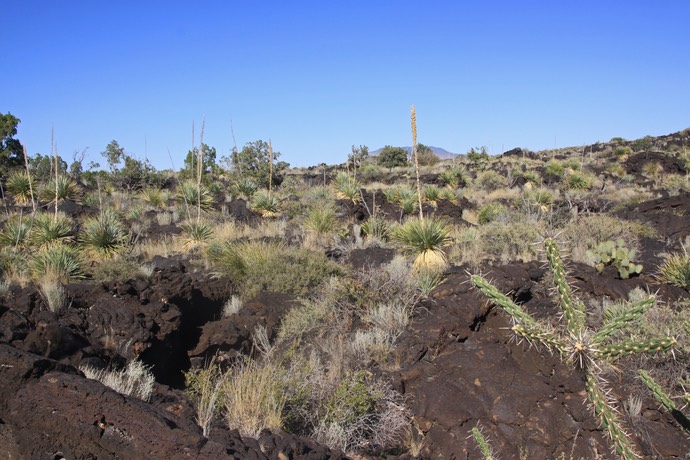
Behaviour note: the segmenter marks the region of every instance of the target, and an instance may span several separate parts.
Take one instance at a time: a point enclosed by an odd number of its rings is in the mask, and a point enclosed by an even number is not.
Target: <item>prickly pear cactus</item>
[[[617,270],[621,279],[627,279],[632,275],[639,275],[644,267],[640,264],[632,262],[636,255],[635,249],[630,249],[626,247],[624,241],[620,239],[615,242],[611,241],[602,242],[593,250],[587,252],[589,257],[594,263],[595,267],[600,274],[606,265],[613,265]]]

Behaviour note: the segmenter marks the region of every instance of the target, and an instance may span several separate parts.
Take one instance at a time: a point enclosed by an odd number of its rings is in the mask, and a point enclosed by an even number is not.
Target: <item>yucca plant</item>
[[[361,184],[345,172],[339,172],[333,181],[333,186],[336,192],[336,197],[339,199],[348,199],[353,202],[358,202],[361,198]]]
[[[232,187],[233,193],[249,201],[258,190],[258,186],[256,182],[250,178],[246,177],[241,177]]]
[[[162,190],[153,188],[146,188],[140,192],[140,196],[141,200],[145,202],[154,207],[160,207],[165,204],[166,198]]]
[[[90,218],[85,222],[79,239],[81,244],[86,248],[87,252],[100,258],[108,259],[117,254],[124,246],[127,240],[127,232],[117,213],[111,210],[105,210],[100,215]]]
[[[16,203],[21,206],[27,206],[32,203],[33,193],[32,182],[27,174],[23,172],[13,172],[8,178],[6,182],[6,187],[7,191],[13,198]]]
[[[30,229],[30,217],[12,216],[5,224],[0,234],[0,246],[9,247],[23,247],[28,240]]]
[[[57,178],[57,186],[56,183],[55,178],[52,178],[41,191],[41,197],[44,201],[51,202],[55,202],[56,198],[58,203],[66,199],[74,199],[77,197],[78,189],[76,183],[67,176],[64,175]]]
[[[441,190],[437,186],[433,185],[426,185],[423,190],[424,196],[425,201],[432,205],[432,206],[436,207],[438,202],[441,198]]]
[[[255,194],[251,202],[251,207],[258,212],[264,217],[274,217],[280,214],[280,200],[273,194],[263,191],[262,191]]]
[[[408,220],[403,224],[395,228],[392,232],[393,240],[405,246],[407,251],[415,255],[415,260],[413,266],[416,270],[443,271],[448,264],[444,249],[450,242],[450,228],[443,222],[433,218],[429,218],[422,220],[416,218]]]
[[[332,206],[322,205],[317,205],[309,210],[304,220],[304,227],[311,232],[318,235],[323,235],[334,231],[338,225],[338,221],[336,211]]]
[[[66,283],[73,279],[78,279],[83,277],[82,264],[79,254],[75,248],[62,244],[56,244],[46,247],[39,251],[34,257],[32,261],[31,268],[33,276],[37,279],[51,279]]]
[[[208,244],[213,237],[214,232],[212,224],[203,220],[195,220],[184,224],[181,227],[184,234],[185,242],[183,246],[185,250],[198,246],[204,246]]]
[[[616,334],[626,325],[640,318],[654,303],[655,299],[651,296],[634,303],[627,309],[614,310],[612,314],[606,315],[598,331],[587,327],[585,305],[573,296],[557,246],[553,239],[547,239],[544,243],[546,253],[553,275],[553,280],[560,307],[563,311],[562,320],[565,324],[559,329],[545,322],[537,320],[480,275],[471,275],[471,281],[485,296],[509,315],[513,323],[511,330],[520,338],[536,346],[541,346],[557,354],[582,374],[588,399],[600,424],[612,441],[614,451],[626,460],[638,458],[632,441],[622,425],[621,417],[603,375],[603,369],[623,356],[644,353],[651,353],[671,348],[677,343],[674,337],[657,338],[646,340],[617,339]]]
[[[36,214],[34,219],[31,233],[29,237],[29,242],[33,245],[41,247],[55,243],[66,243],[72,241],[73,229],[73,223],[71,218],[62,213],[52,214],[43,213]]]
[[[668,256],[659,268],[658,278],[662,282],[680,287],[690,292],[690,258],[684,246],[683,248],[683,252],[674,253]]]
[[[460,186],[464,186],[467,182],[467,174],[464,168],[458,165],[452,167],[443,171],[440,175],[441,180],[450,188],[456,188]]]
[[[202,211],[211,211],[213,206],[213,197],[207,188],[203,185],[198,185],[195,181],[189,180],[179,184],[177,195],[180,202],[188,209],[196,208],[198,205]]]
[[[390,235],[390,231],[391,227],[388,221],[384,218],[377,216],[371,216],[361,225],[361,229],[368,238],[375,238],[382,241],[388,241]]]
[[[589,189],[592,185],[593,181],[592,177],[584,173],[578,172],[572,172],[566,176],[564,185],[566,189],[571,190],[585,190]]]

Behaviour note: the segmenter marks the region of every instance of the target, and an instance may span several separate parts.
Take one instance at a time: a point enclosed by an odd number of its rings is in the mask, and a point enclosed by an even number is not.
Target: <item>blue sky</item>
[[[493,154],[518,146],[536,149],[587,144],[617,136],[631,138],[669,133],[690,127],[690,46],[690,1],[398,1],[368,2],[152,1],[131,2],[10,0],[2,6],[10,27],[3,38],[0,113],[10,112],[21,119],[18,136],[31,153],[49,153],[52,126],[59,153],[69,162],[74,151],[87,148],[87,159],[106,165],[99,152],[114,138],[133,156],[149,159],[157,168],[171,168],[169,153],[178,169],[192,142],[192,125],[195,121],[197,144],[202,118],[205,122],[204,142],[217,148],[219,158],[232,149],[231,121],[239,148],[249,141],[270,139],[284,160],[296,166],[343,162],[354,143],[375,147],[411,145],[409,106],[416,105],[419,142],[460,153],[485,144]]]

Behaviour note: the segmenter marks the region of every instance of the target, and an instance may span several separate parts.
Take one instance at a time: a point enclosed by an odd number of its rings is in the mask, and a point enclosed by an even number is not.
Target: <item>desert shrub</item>
[[[489,170],[480,173],[476,178],[475,183],[480,189],[485,190],[495,190],[507,186],[507,181],[505,177],[495,171]]]
[[[36,191],[32,188],[33,183],[25,172],[14,172],[8,177],[5,185],[8,193],[9,193],[17,204],[21,206],[31,205],[32,195]]]
[[[119,370],[96,369],[90,366],[80,366],[80,370],[84,373],[87,378],[97,380],[119,393],[131,396],[147,401],[149,400],[153,390],[155,379],[149,368],[138,360],[132,360],[123,369]]]
[[[90,276],[96,281],[102,282],[116,280],[132,280],[144,279],[150,276],[144,271],[142,271],[142,266],[138,263],[133,258],[122,255],[118,255],[107,259],[100,260],[96,265],[89,269]]]
[[[653,136],[643,136],[645,137],[634,140],[631,145],[633,151],[637,152],[642,151],[647,151],[651,149],[653,145]]]
[[[42,248],[33,258],[31,266],[32,273],[36,279],[53,279],[67,282],[72,279],[83,278],[82,263],[79,254],[74,248],[65,245],[57,244]]]
[[[63,286],[59,281],[50,277],[48,277],[39,281],[39,290],[46,303],[48,306],[49,310],[55,313],[59,313],[68,306],[68,300]]]
[[[622,165],[618,163],[610,163],[605,166],[604,170],[613,176],[621,178],[625,176],[627,173],[623,165]]]
[[[243,303],[241,298],[236,295],[232,295],[230,299],[227,300],[223,307],[223,317],[229,317],[234,315],[240,312],[243,307]]]
[[[539,188],[528,191],[525,195],[529,201],[535,204],[540,206],[547,207],[553,204],[555,198],[553,192],[547,189],[543,188]]]
[[[423,189],[424,200],[436,207],[437,202],[441,199],[441,189],[434,185],[426,185]]]
[[[496,220],[502,215],[506,213],[506,208],[501,204],[497,202],[491,202],[484,205],[478,210],[477,217],[477,221],[481,224],[486,224],[492,222]]]
[[[439,192],[439,196],[438,194],[439,199],[443,199],[456,203],[459,197],[459,193],[449,188],[442,188]]]
[[[684,247],[682,252],[677,252],[667,256],[665,260],[659,268],[658,275],[659,280],[665,283],[677,286],[689,291],[690,291],[690,258]]]
[[[124,246],[127,241],[127,232],[117,213],[111,210],[104,210],[97,216],[87,219],[83,226],[79,240],[83,247],[91,254],[99,258],[110,258],[117,254]]]
[[[185,373],[185,388],[186,392],[192,399],[194,403],[196,415],[196,421],[201,428],[203,436],[208,436],[212,422],[216,415],[220,412],[222,404],[222,391],[225,379],[225,375],[216,364],[212,363],[205,367],[197,369],[191,369]]]
[[[274,217],[279,215],[281,205],[280,201],[276,195],[265,191],[261,191],[254,194],[251,204],[252,209],[259,213],[264,217]]]
[[[632,153],[632,149],[630,147],[624,146],[619,146],[614,149],[614,155],[618,160],[623,161]]]
[[[278,242],[250,241],[238,243],[211,243],[206,251],[210,261],[217,269],[227,274],[237,283],[242,298],[246,299],[254,297],[261,291],[284,292],[300,297],[305,297],[331,276],[338,276],[342,274],[342,269],[337,263],[327,259],[325,255],[302,248],[290,247]]]
[[[40,213],[35,215],[32,229],[29,240],[32,245],[40,247],[57,243],[67,243],[72,241],[73,225],[71,218],[62,213],[55,214],[49,213]]]
[[[239,360],[228,373],[225,378],[221,390],[221,397],[225,410],[225,416],[228,427],[232,429],[238,429],[242,436],[257,437],[263,429],[276,430],[282,428],[282,416],[285,400],[282,383],[284,379],[282,369],[269,361],[259,362],[248,358]]]
[[[528,182],[526,183],[530,183],[534,185],[540,185],[541,181],[541,177],[539,173],[537,171],[533,170],[529,170],[522,173],[522,177]]]
[[[401,225],[393,229],[392,236],[393,240],[405,246],[406,251],[415,255],[414,267],[418,270],[422,270],[443,271],[447,266],[447,261],[444,249],[450,242],[449,236],[450,228],[443,222],[434,218],[428,218],[423,220],[415,218],[411,218]]]

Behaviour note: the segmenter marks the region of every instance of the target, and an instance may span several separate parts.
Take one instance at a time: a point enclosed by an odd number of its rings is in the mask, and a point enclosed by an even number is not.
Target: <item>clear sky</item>
[[[376,147],[411,145],[409,106],[417,106],[418,141],[459,153],[484,144],[492,154],[515,147],[537,149],[587,144],[620,136],[630,139],[673,132],[690,127],[690,0],[560,1],[208,1],[102,1],[8,0],[2,5],[5,26],[0,53],[0,114],[9,112],[21,119],[18,136],[31,153],[49,154],[52,127],[59,154],[69,162],[74,151],[88,148],[87,159],[106,164],[99,152],[114,138],[135,158],[147,157],[157,168],[171,168],[168,151],[178,169],[192,144],[192,121],[196,127],[196,143],[205,118],[204,142],[217,148],[219,158],[232,149],[231,121],[239,148],[249,141],[270,139],[283,160],[297,166],[344,162],[353,144]]]

